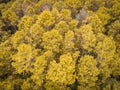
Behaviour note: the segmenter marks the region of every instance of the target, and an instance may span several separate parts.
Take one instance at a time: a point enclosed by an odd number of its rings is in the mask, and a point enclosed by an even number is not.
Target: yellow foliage
[[[38,85],[41,86],[43,82],[44,75],[43,74],[46,64],[47,61],[45,60],[45,56],[38,56],[35,61],[34,66],[34,68],[32,72],[33,72],[33,74],[31,78],[33,81],[34,82]]]
[[[49,27],[54,24],[55,20],[54,21],[54,17],[49,10],[46,10],[42,12],[38,18],[38,23],[44,27],[50,28]]]
[[[42,37],[42,42],[43,40],[42,44],[44,48],[44,49],[54,51],[52,52],[57,52],[57,54],[60,50],[61,43],[62,41],[62,37],[57,30],[50,30],[52,31],[45,32]]]
[[[60,21],[59,23],[55,25],[55,29],[58,30],[61,35],[65,35],[65,34],[69,29],[69,27],[65,21]]]
[[[67,31],[69,32],[65,33],[65,36],[63,44],[64,44],[64,48],[63,46],[64,52],[72,52],[74,48],[74,39],[75,41],[74,32],[72,31]]]
[[[46,78],[49,80],[50,80],[55,83],[59,83],[67,85],[67,84],[71,84],[75,82],[75,74],[73,74],[75,70],[75,61],[72,59],[71,54],[68,53],[68,54],[61,55],[60,58],[60,63],[56,63],[55,61],[51,61],[50,63],[49,70],[48,70]]]
[[[99,79],[97,77],[99,73],[99,71],[97,67],[96,68],[97,63],[95,59],[91,56],[87,55],[86,55],[82,57],[81,57],[79,61],[78,68],[78,72],[77,76],[79,84],[85,87],[87,87],[85,86],[91,87],[95,86],[95,82]]]
[[[90,51],[94,48],[96,43],[96,39],[95,35],[92,30],[92,28],[89,24],[87,25],[83,25],[79,30],[78,28],[75,32],[76,37],[76,41],[77,45],[81,46],[82,48],[87,50]]]
[[[80,8],[82,4],[82,0],[65,0],[65,2],[69,7],[76,8]]]
[[[35,57],[37,54],[37,50],[31,49],[33,48],[29,45],[25,44],[20,44],[17,48],[18,52],[16,54],[12,56],[12,58],[14,61],[12,64],[12,65],[16,70],[17,73],[21,73],[25,71],[26,72],[28,72],[32,70],[33,63],[31,62],[33,62]]]

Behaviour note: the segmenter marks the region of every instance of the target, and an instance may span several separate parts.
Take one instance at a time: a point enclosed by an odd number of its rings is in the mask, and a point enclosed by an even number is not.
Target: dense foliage
[[[120,0],[0,0],[0,90],[120,90]]]

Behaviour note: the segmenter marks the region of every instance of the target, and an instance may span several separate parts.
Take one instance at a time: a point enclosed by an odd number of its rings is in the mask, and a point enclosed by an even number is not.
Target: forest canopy
[[[0,0],[0,90],[120,90],[120,0]]]

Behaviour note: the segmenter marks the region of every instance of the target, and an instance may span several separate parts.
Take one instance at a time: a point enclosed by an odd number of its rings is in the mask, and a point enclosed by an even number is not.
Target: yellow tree
[[[63,2],[65,1],[58,0],[58,1],[54,3],[53,8],[55,8],[59,11],[60,11],[65,8],[67,7],[66,3]]]
[[[78,71],[77,78],[77,79],[79,83],[80,87],[78,88],[83,87],[83,90],[84,90],[84,88],[88,87],[89,88],[95,86],[96,82],[98,79],[97,75],[98,76],[99,75],[99,71],[97,67],[96,68],[97,63],[96,59],[93,58],[95,57],[88,55],[84,55],[86,56],[81,57],[78,64],[78,69],[77,73]]]
[[[72,90],[70,88],[60,83],[55,82],[47,81],[45,85],[45,89],[48,90]]]
[[[120,82],[113,78],[109,78],[109,80],[108,78],[104,84],[103,83],[102,89],[105,90],[112,90],[110,89],[115,90],[119,90],[120,88]]]
[[[50,28],[54,23],[55,22],[54,17],[50,11],[48,10],[43,11],[40,15],[39,14],[38,21],[36,22],[39,22],[37,23],[44,27],[48,29],[50,29]]]
[[[1,43],[8,39],[10,35],[9,34],[10,32],[4,30],[3,27],[5,27],[5,25],[2,19],[0,17],[0,43]]]
[[[32,39],[29,34],[28,36],[27,33],[28,30],[24,31],[26,30],[20,30],[16,32],[10,39],[10,41],[12,41],[13,48],[17,49],[18,46],[23,43],[30,44],[31,44],[32,40]]]
[[[53,8],[51,12],[55,19],[55,26],[56,24],[56,23],[60,22],[63,18],[59,11],[57,10],[59,9]]]
[[[104,5],[104,1],[102,0],[88,0],[84,1],[84,8],[86,8],[95,12],[96,11],[100,8],[98,7],[102,7]]]
[[[113,5],[110,9],[109,12],[112,17],[111,19],[114,20],[120,19],[120,6],[119,8],[120,4],[119,0],[114,0],[114,4]]]
[[[106,25],[109,21],[111,17],[109,13],[108,14],[108,9],[104,7],[100,7],[97,11],[96,14],[97,14],[99,18],[102,23],[102,25]]]
[[[44,85],[46,81],[46,75],[50,61],[53,59],[53,53],[50,51],[45,51],[47,52],[43,52],[41,55],[37,55],[35,58],[35,60],[33,64],[33,68],[31,70],[32,74],[31,77],[30,77],[23,81],[23,85],[20,87],[24,90],[28,90],[35,89],[39,90],[37,89],[43,89],[44,87]]]
[[[83,2],[81,1],[83,0],[65,0],[65,3],[70,7],[76,9],[76,8],[80,8],[81,7]]]
[[[9,9],[7,10],[4,11],[4,9],[1,14],[1,19],[4,21],[5,25],[3,28],[3,30],[8,32],[8,31],[12,34],[17,30],[17,26],[19,19],[19,18],[13,10]]]
[[[44,49],[47,50],[51,50],[51,51],[59,53],[60,52],[60,48],[62,40],[62,37],[57,30],[50,30],[52,31],[48,31],[43,34],[42,39],[42,44]]]
[[[92,29],[95,34],[100,33],[106,32],[105,31],[105,30],[103,26],[106,22],[104,21],[103,23],[101,18],[103,17],[98,18],[100,17],[99,16],[93,12],[89,12],[89,17],[87,17],[86,21],[87,19],[87,23],[89,23],[92,28]]]
[[[16,25],[18,21],[18,17],[14,11],[10,9],[8,9],[8,10],[2,13],[2,18],[6,21],[8,21],[9,25],[11,22],[12,25]]]
[[[65,36],[63,44],[64,44],[63,47],[63,51],[64,53],[68,52],[72,52],[75,47],[74,46],[74,39],[75,41],[74,32],[72,31],[67,31],[69,32],[65,33]]]
[[[11,56],[13,53],[9,40],[5,41],[5,42],[0,44],[0,79],[2,79],[6,78],[12,73],[13,69],[12,65],[11,67],[11,63],[12,59],[11,61]]]
[[[35,86],[42,87],[43,80],[45,76],[44,71],[45,68],[47,64],[47,60],[46,60],[44,55],[40,55],[42,56],[38,56],[35,61],[34,65],[34,69],[32,70],[33,74],[31,77],[32,81],[37,85]]]
[[[29,31],[29,35],[30,33],[29,37],[32,39],[30,40],[32,45],[37,46],[38,49],[41,45],[43,33],[46,31],[38,24],[36,23],[32,25]]]
[[[68,9],[62,9],[61,12],[60,12],[62,17],[64,21],[68,22],[72,19],[71,16],[71,11]]]
[[[60,34],[64,36],[65,34],[69,29],[69,27],[65,21],[61,21],[55,25],[55,29],[57,29],[58,30]]]
[[[113,22],[109,27],[108,35],[112,37],[113,37],[113,38],[115,42],[116,48],[116,52],[119,53],[120,51],[120,45],[119,47],[120,43],[120,35],[119,31],[120,33],[119,27],[120,29],[120,21],[118,20],[117,20]]]
[[[34,19],[33,17],[27,16],[23,16],[19,22],[18,27],[19,30],[27,30],[33,25]]]
[[[31,72],[31,71],[33,67],[33,63],[37,54],[37,50],[36,50],[32,47],[30,46],[32,45],[26,44],[22,43],[24,44],[20,44],[17,48],[17,53],[14,53],[16,54],[12,56],[12,58],[14,62],[13,61],[12,66],[16,69],[16,73],[20,73],[19,74],[26,72]]]
[[[104,82],[109,76],[110,78],[111,70],[110,66],[111,64],[111,60],[113,60],[113,57],[115,53],[115,49],[116,49],[114,40],[110,37],[106,36],[102,34],[98,34],[97,37],[98,42],[95,48],[95,52],[97,53],[97,58],[96,59],[98,63],[98,65],[100,72],[100,77],[102,78],[101,81]]]
[[[78,23],[79,22],[75,19],[73,19],[68,23],[69,25],[70,30],[74,31],[77,27]]]
[[[112,75],[117,78],[119,77],[120,73],[120,53],[118,52],[116,52],[113,58],[110,63],[111,63]]]
[[[116,47],[116,51],[113,59],[111,62],[112,66],[110,66],[114,68],[112,68],[112,72],[113,76],[118,77],[120,71],[119,67],[120,69],[120,34],[119,33],[120,23],[117,19],[116,21],[112,23],[109,27],[109,30],[108,35],[112,37],[113,37],[113,38],[115,42]]]
[[[59,83],[63,85],[69,85],[74,83],[75,81],[75,62],[72,58],[71,54],[69,53],[65,54],[64,54],[60,56],[60,62],[58,63],[55,62],[55,60],[51,61],[50,64],[49,68],[47,72],[46,78],[48,81],[52,81],[54,83]]]
[[[81,48],[85,49],[89,51],[93,50],[93,48],[94,48],[96,43],[96,39],[95,35],[92,30],[92,27],[88,24],[89,25],[84,25],[80,27],[80,28],[75,30],[76,42],[76,46],[79,47],[83,47]]]

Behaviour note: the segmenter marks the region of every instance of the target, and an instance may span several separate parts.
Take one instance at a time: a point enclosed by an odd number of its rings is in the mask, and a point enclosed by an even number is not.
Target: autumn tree
[[[14,55],[13,54],[12,58],[14,61],[12,64],[12,66],[16,69],[16,73],[20,73],[19,74],[26,72],[31,72],[32,68],[33,68],[33,64],[35,57],[37,54],[37,50],[36,50],[29,45],[30,44],[23,44],[25,43],[21,44],[17,47],[18,52]]]
[[[54,22],[54,17],[49,10],[46,10],[42,12],[38,18],[38,23],[44,27],[48,29],[53,25],[55,21]]]
[[[1,70],[0,75],[0,80],[6,78],[11,74],[13,69],[11,63],[12,62],[11,57],[12,53],[13,55],[11,45],[10,46],[9,41],[7,41],[1,44],[0,45],[0,72]]]
[[[59,0],[1,0],[0,3],[0,90],[119,90],[120,82],[120,0]]]
[[[47,73],[46,78],[48,81],[51,81],[55,83],[59,83],[63,85],[67,85],[72,84],[75,82],[75,72],[74,74],[75,70],[75,62],[72,58],[70,53],[66,53],[68,54],[64,54],[60,56],[60,62],[58,63],[57,64],[55,60],[54,60],[50,62],[50,65]]]
[[[106,80],[109,76],[110,78],[111,70],[110,65],[112,59],[113,61],[113,55],[114,57],[116,46],[115,48],[115,43],[111,37],[108,37],[101,34],[100,33],[97,37],[97,41],[98,39],[99,41],[96,46],[95,49],[95,50],[97,54],[97,58],[96,59],[98,63],[98,67],[100,71],[100,77],[102,78],[102,82],[104,82],[104,80]]]
[[[75,39],[73,31],[67,31],[69,32],[65,33],[65,36],[63,44],[64,44],[64,48],[63,46],[64,52],[72,52],[75,47],[74,46],[74,41]]]
[[[55,25],[55,29],[57,29],[61,35],[65,35],[65,34],[69,29],[69,27],[65,21],[60,21],[59,23]]]
[[[95,84],[98,79],[98,77],[97,77],[99,74],[99,69],[96,67],[97,63],[96,58],[95,60],[93,56],[86,55],[82,57],[81,57],[79,61],[78,68],[78,72],[77,76],[79,84],[81,87],[86,88],[86,86],[89,88],[95,86]]]
[[[42,42],[43,40],[42,44],[44,49],[47,50],[53,50],[51,51],[55,52],[59,53],[60,52],[60,48],[62,40],[62,37],[57,30],[53,30],[51,31],[45,32],[42,37]]]
[[[92,27],[89,25],[83,25],[80,29],[76,29],[75,33],[76,37],[76,43],[77,47],[83,47],[81,48],[85,49],[89,51],[93,50],[94,46],[95,48],[96,38],[92,30]]]

